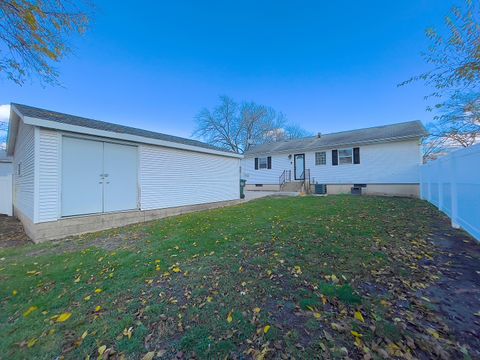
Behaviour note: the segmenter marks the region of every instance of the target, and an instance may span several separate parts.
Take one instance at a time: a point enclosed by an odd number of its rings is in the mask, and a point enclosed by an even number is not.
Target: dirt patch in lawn
[[[13,217],[2,215],[0,215],[0,248],[7,248],[20,246],[25,245],[32,242],[25,233],[22,225],[20,221]]]
[[[445,322],[455,334],[455,338],[461,343],[469,346],[470,354],[473,358],[480,358],[480,245],[463,231],[452,229],[449,224],[449,220],[445,218],[444,221],[440,221],[436,224],[430,237],[433,244],[439,248],[440,253],[435,260],[435,265],[440,271],[442,275],[438,282],[433,286],[419,293],[429,299],[443,317]]]

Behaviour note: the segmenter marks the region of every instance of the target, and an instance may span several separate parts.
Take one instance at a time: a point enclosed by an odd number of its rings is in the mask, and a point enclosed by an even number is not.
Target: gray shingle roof
[[[420,121],[405,122],[368,128],[325,134],[320,137],[310,137],[299,139],[259,145],[251,147],[244,155],[248,156],[260,154],[268,154],[293,151],[305,151],[345,146],[387,142],[404,139],[410,139],[419,138],[426,135],[426,131],[423,125]]]
[[[145,130],[117,124],[90,119],[43,109],[15,103],[11,103],[22,115],[34,118],[48,120],[66,124],[107,131],[123,134],[127,134],[176,143],[193,146],[225,152],[229,152],[229,151],[215,147],[205,143],[195,140],[179,137],[161,133]]]

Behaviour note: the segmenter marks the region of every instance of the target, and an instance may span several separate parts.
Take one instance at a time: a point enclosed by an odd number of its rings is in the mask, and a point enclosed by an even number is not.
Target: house
[[[252,147],[245,153],[242,162],[242,178],[247,179],[247,190],[269,190],[291,189],[299,190],[303,184],[325,184],[327,194],[351,193],[353,187],[367,194],[397,195],[419,197],[419,168],[422,162],[421,147],[421,138],[426,135],[426,130],[420,121],[406,122],[369,128],[326,134],[319,134],[314,137],[265,144]]]
[[[21,220],[28,235],[36,242],[136,223],[175,214],[221,206],[239,201],[239,170],[241,155],[223,151],[198,141],[80,117],[18,104],[11,104],[11,109],[7,148],[8,155],[13,156],[13,201],[14,215]]]
[[[12,216],[12,158],[6,154],[6,150],[0,150],[0,214]]]
[[[12,157],[7,155],[6,151],[0,149],[0,176],[12,175]]]

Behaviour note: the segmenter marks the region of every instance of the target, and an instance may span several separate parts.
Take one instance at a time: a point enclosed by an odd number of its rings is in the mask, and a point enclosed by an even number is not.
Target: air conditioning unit
[[[325,184],[315,184],[315,194],[327,194],[327,185]]]

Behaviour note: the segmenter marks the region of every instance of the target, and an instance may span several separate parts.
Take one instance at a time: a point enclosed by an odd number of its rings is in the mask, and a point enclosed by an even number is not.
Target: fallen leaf
[[[29,309],[22,314],[24,315],[22,316],[27,317],[32,313],[37,310],[38,310],[38,307],[36,306],[32,306],[28,308]]]
[[[152,360],[154,358],[155,354],[155,353],[156,352],[152,351],[147,353],[142,357],[142,360]]]
[[[233,321],[232,312],[233,311],[230,311],[227,316],[227,322],[230,323]]]
[[[126,328],[124,329],[123,334],[123,335],[128,337],[129,340],[132,336],[133,332],[133,327],[129,327],[128,329]]]
[[[253,309],[254,313],[260,313],[261,309],[258,307],[256,307]]]
[[[19,293],[18,292],[17,290],[13,290],[12,293],[13,296],[15,296]]]
[[[362,322],[363,323],[365,322],[364,318],[361,312],[360,311],[356,311],[354,315],[355,319],[356,319]]]
[[[89,301],[91,299],[91,295],[87,295],[89,296],[84,297],[84,301]]]
[[[269,331],[271,327],[270,325],[266,325],[263,330],[264,334],[267,334]]]
[[[100,293],[103,291],[102,289],[98,288],[96,290],[95,288],[95,293],[99,294]]]
[[[57,317],[56,322],[64,322],[68,320],[71,316],[72,314],[68,312],[64,312],[66,313],[63,313]]]
[[[104,354],[102,353],[104,353],[106,349],[106,345],[103,345],[98,348],[98,352],[100,356]]]
[[[99,312],[102,308],[101,306],[96,306],[95,308],[95,312]]]
[[[30,348],[34,346],[38,341],[38,339],[37,338],[34,338],[30,339],[27,343],[27,347]]]

